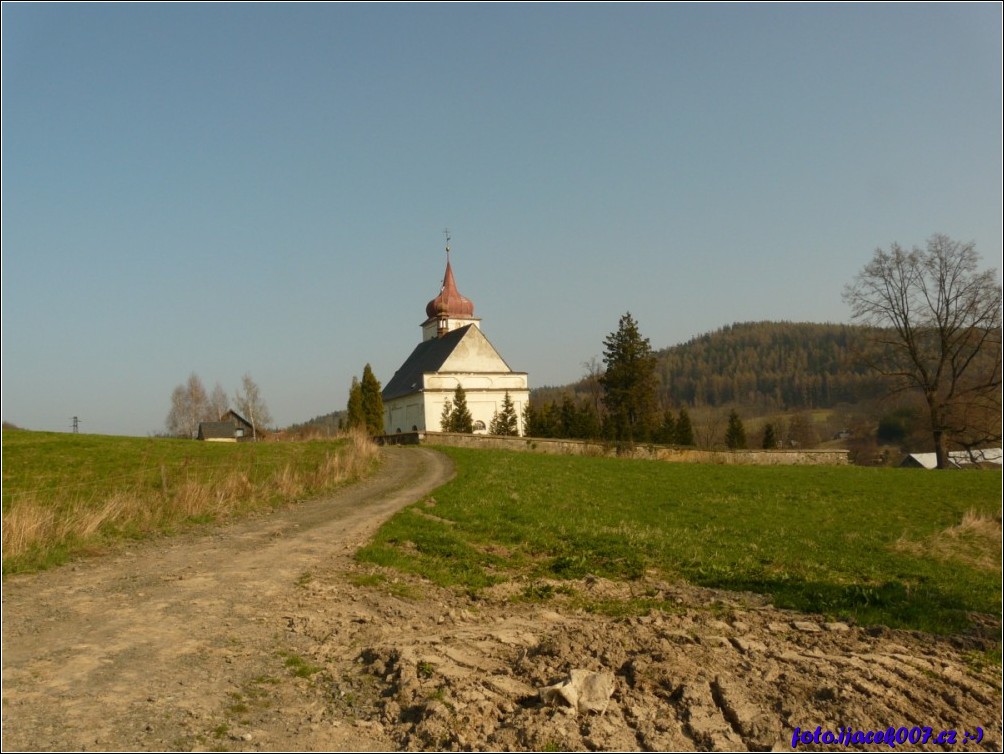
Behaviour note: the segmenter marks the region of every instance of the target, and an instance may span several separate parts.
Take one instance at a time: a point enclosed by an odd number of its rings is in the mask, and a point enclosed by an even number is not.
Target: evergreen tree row
[[[351,429],[361,428],[369,435],[384,435],[384,412],[381,385],[374,374],[368,362],[364,368],[361,382],[353,376],[347,407],[346,428]]]
[[[612,421],[601,419],[598,410],[588,401],[577,401],[570,395],[565,395],[560,402],[530,402],[525,413],[527,436],[545,438],[595,440],[616,440],[625,438],[618,436],[619,426]],[[657,424],[650,422],[651,430],[633,437],[635,441],[670,445],[687,446],[696,446],[693,426],[686,407],[681,407],[678,414],[668,409],[662,413],[661,422]]]
[[[468,433],[474,433],[474,424],[472,416],[467,405],[466,393],[459,383],[455,390],[453,398],[445,400],[440,419],[440,425],[443,432]],[[490,434],[505,436],[519,436],[519,429],[518,416],[514,404],[508,391],[505,391],[502,408],[494,413],[488,430]]]

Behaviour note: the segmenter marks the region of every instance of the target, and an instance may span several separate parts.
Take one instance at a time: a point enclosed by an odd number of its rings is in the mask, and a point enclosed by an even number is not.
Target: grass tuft
[[[999,573],[1001,569],[1001,550],[1002,530],[1000,514],[993,515],[970,508],[962,516],[960,522],[918,540],[911,539],[902,534],[891,546],[894,551],[910,554],[916,557],[929,557],[946,564],[958,562],[979,570]]]
[[[295,676],[301,678],[309,678],[323,670],[321,666],[314,665],[296,654],[286,654],[284,663],[288,670]]]

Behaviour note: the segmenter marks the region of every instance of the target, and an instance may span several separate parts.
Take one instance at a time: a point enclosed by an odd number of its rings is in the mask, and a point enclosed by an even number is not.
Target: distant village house
[[[970,451],[950,451],[948,455],[948,463],[950,468],[1001,468],[1003,454],[1001,448],[990,448]],[[903,468],[918,468],[933,469],[937,468],[937,458],[935,453],[911,453],[899,465]]]
[[[240,442],[251,441],[261,436],[261,429],[256,433],[252,424],[231,409],[216,422],[201,422],[199,425],[197,439],[212,442]]]

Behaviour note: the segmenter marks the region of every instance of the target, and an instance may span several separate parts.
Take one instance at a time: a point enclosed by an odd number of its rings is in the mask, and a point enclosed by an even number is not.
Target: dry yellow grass
[[[1002,537],[1002,519],[1000,511],[996,516],[985,515],[971,509],[964,513],[959,523],[917,542],[902,536],[892,545],[892,550],[920,557],[929,557],[942,562],[954,561],[987,571],[999,571],[1001,567]]]
[[[56,500],[51,493],[25,491],[12,498],[3,514],[2,541],[4,566],[19,570],[18,562],[34,551],[36,566],[45,565],[45,551],[94,542],[100,537],[135,536],[151,532],[169,530],[180,523],[227,519],[253,510],[323,492],[364,474],[373,467],[379,450],[365,435],[353,434],[343,443],[323,456],[318,463],[305,467],[287,463],[268,476],[252,475],[249,468],[227,468],[205,477],[190,476],[168,484],[166,471],[161,470],[165,481],[158,487],[136,483],[129,487],[100,493],[69,489]]]

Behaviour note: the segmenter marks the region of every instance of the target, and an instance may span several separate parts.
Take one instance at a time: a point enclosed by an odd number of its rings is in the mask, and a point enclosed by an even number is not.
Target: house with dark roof
[[[216,442],[234,442],[251,441],[260,435],[260,431],[256,433],[251,423],[231,409],[216,422],[200,422],[198,432],[197,439]]]
[[[442,431],[440,421],[445,402],[453,398],[458,383],[463,387],[477,433],[486,432],[496,412],[500,411],[507,391],[519,417],[519,432],[523,435],[522,414],[529,399],[528,374],[512,370],[481,330],[480,319],[475,317],[473,302],[458,292],[447,248],[447,263],[441,291],[426,307],[427,317],[421,326],[424,337],[383,389],[384,427],[387,434],[415,431]]]

